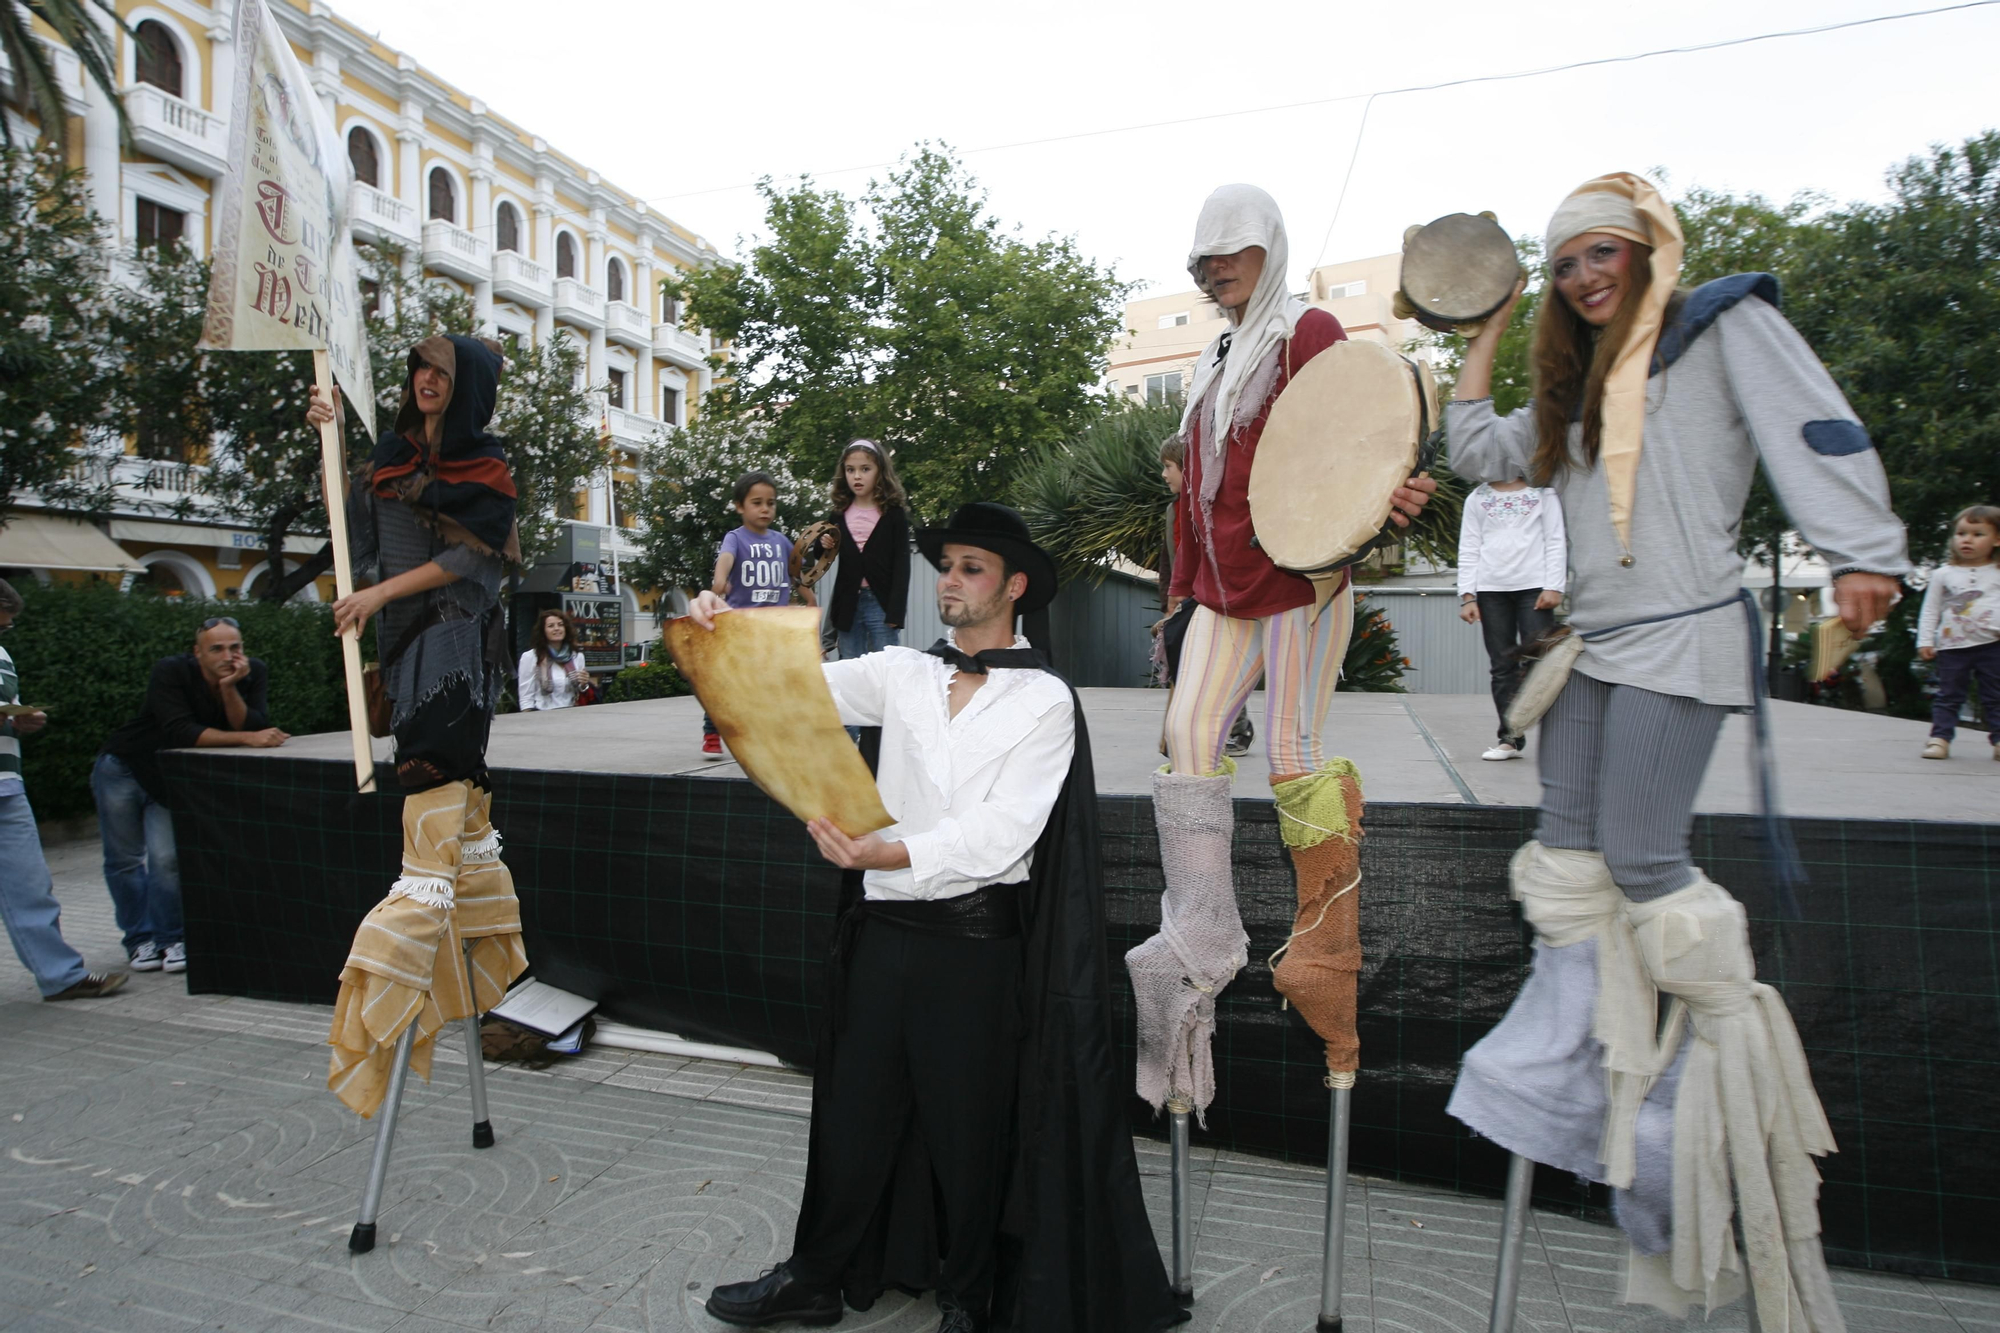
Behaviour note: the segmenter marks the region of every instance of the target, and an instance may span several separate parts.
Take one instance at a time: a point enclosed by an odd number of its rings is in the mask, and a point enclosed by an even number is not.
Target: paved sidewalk
[[[434,1333],[468,1330],[718,1331],[698,1309],[713,1284],[750,1277],[787,1252],[806,1154],[809,1081],[783,1071],[599,1049],[543,1074],[488,1067],[496,1148],[471,1149],[462,1046],[441,1049],[432,1085],[413,1083],[397,1142],[376,1252],[352,1257],[344,1247],[368,1159],[371,1131],[324,1090],[326,1008],[186,995],[178,978],[141,975],[111,1001],[44,1005],[10,953],[0,970],[0,1330],[389,1330]],[[1317,1312],[1322,1174],[1257,1158],[1197,1149],[1198,1299],[1192,1331],[1307,1333]],[[1358,1178],[1350,1192],[1347,1327],[1355,1333],[1484,1331],[1500,1209],[1491,1201]],[[1688,1326],[1647,1310],[1610,1305],[1621,1248],[1611,1228],[1536,1213],[1524,1283],[1521,1333],[1654,1332]],[[1841,1271],[1835,1279],[1853,1333],[2000,1333],[2000,1291]],[[120,957],[93,844],[51,849],[68,935],[98,967]],[[886,1333],[929,1333],[937,1319],[933,1303],[892,1296],[840,1326]],[[1139,1141],[1151,1211],[1166,1243],[1167,1161],[1161,1144]],[[1746,1327],[1739,1308],[1705,1326],[1728,1333]]]

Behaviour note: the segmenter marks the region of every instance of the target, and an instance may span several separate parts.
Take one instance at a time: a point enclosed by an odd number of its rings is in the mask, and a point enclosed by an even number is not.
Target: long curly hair
[[[835,513],[844,512],[856,498],[846,479],[845,464],[848,458],[857,452],[866,453],[875,461],[878,471],[875,493],[876,505],[882,509],[907,507],[907,497],[887,450],[873,440],[855,439],[842,450],[830,487],[830,502]]]
[[[1643,306],[1651,283],[1651,247],[1631,241],[1626,292],[1614,320],[1600,332],[1582,318],[1550,283],[1543,294],[1532,341],[1531,366],[1537,445],[1528,470],[1531,485],[1548,486],[1574,462],[1586,469],[1595,466],[1601,447],[1601,411],[1605,381]],[[1568,428],[1575,420],[1582,423],[1581,457],[1572,459],[1568,446]],[[1677,294],[1666,320],[1670,322],[1681,295]]]
[[[565,609],[552,607],[539,612],[533,621],[532,648],[536,658],[535,669],[539,684],[544,691],[551,688],[553,671],[556,665],[545,633],[546,621],[551,617],[560,619],[563,625],[563,642],[574,653],[577,649],[576,629],[573,619]]]

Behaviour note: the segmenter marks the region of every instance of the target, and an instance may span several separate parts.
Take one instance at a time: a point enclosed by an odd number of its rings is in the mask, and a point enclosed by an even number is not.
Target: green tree
[[[518,515],[523,561],[530,563],[554,547],[563,519],[570,514],[576,492],[608,462],[609,450],[584,384],[584,351],[568,333],[560,332],[543,346],[528,346],[510,334],[501,338],[506,361],[492,430],[503,440],[519,496]]]
[[[100,439],[97,466],[78,458],[75,448],[103,435],[107,423],[108,275],[101,223],[89,212],[80,175],[64,168],[55,149],[33,150],[0,147],[0,312],[0,473],[0,527],[22,491],[36,491],[45,501],[81,510],[101,510],[110,502],[109,445]]]
[[[777,530],[795,538],[800,527],[814,520],[824,507],[824,493],[813,481],[796,476],[789,459],[760,424],[706,415],[687,428],[663,428],[645,452],[633,509],[645,526],[636,536],[644,555],[622,567],[624,579],[640,589],[708,588],[721,539],[741,521],[732,507],[734,482],[747,471],[767,471],[778,484]]]
[[[855,436],[877,437],[890,447],[919,512],[936,517],[966,499],[1006,494],[1014,475],[1034,452],[1069,436],[1104,407],[1095,387],[1129,287],[1082,255],[1068,238],[1023,239],[1005,230],[974,181],[949,151],[925,146],[854,201],[806,182],[787,192],[763,181],[768,237],[742,264],[694,271],[677,285],[692,317],[732,344],[735,356],[703,405],[707,415],[763,422],[772,442],[808,476],[830,476],[842,445]]]
[[[6,56],[12,71],[7,104],[32,112],[44,128],[44,141],[59,144],[64,137],[60,127],[67,126],[68,111],[49,52],[33,33],[33,20],[41,20],[76,55],[83,69],[118,112],[121,138],[129,137],[129,126],[118,84],[115,52],[110,35],[100,25],[100,13],[113,28],[124,29],[112,0],[0,0],[0,53]],[[0,141],[13,148],[12,124],[0,115]],[[48,133],[46,127],[57,127],[58,133]]]

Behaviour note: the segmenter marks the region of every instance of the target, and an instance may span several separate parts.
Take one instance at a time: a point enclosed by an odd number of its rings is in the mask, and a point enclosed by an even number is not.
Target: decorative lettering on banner
[[[328,115],[263,0],[240,0],[236,21],[237,77],[232,99],[230,171],[218,193],[212,281],[200,347],[210,350],[260,351],[327,350],[335,378],[372,439],[375,434],[373,386],[358,288],[358,265],[348,228],[349,165]]]

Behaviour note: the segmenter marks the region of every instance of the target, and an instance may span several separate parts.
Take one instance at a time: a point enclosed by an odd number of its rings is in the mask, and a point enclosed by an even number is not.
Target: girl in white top
[[[1922,753],[1926,759],[1946,759],[1969,685],[1976,677],[1996,760],[2000,760],[2000,564],[1996,564],[1996,544],[2000,544],[2000,506],[1972,505],[1954,517],[1949,562],[1931,575],[1920,611],[1917,644],[1920,657],[1935,662],[1937,671],[1931,736]]]
[[[521,654],[518,665],[518,698],[520,711],[554,710],[574,706],[580,693],[590,683],[585,656],[575,648],[575,631],[573,623],[565,611],[552,609],[542,613],[533,646]]]
[[[1525,737],[1510,732],[1504,719],[1525,673],[1519,650],[1554,629],[1554,609],[1561,601],[1567,578],[1567,542],[1560,499],[1552,487],[1531,487],[1520,476],[1508,481],[1482,483],[1467,497],[1463,508],[1457,561],[1461,619],[1481,627],[1490,666],[1492,696],[1500,719],[1496,743],[1481,755],[1491,762],[1518,758],[1525,747]]]

